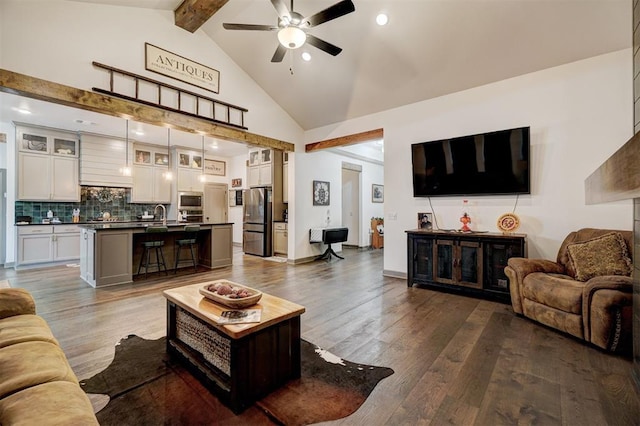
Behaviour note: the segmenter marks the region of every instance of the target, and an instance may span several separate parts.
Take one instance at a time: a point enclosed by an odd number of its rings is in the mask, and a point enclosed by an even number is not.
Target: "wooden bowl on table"
[[[235,309],[240,309],[255,305],[262,298],[262,293],[255,289],[227,280],[222,279],[209,282],[203,284],[199,291],[204,297],[216,303]],[[219,294],[214,288],[224,286],[231,288],[231,293],[225,294]],[[238,294],[248,294],[247,296],[239,297]]]

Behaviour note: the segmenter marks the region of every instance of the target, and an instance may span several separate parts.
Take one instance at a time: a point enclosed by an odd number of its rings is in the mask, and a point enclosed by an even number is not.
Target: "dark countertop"
[[[82,228],[95,230],[106,229],[134,229],[145,228],[149,226],[162,226],[162,221],[140,221],[118,222],[82,222],[74,223],[70,222],[52,223],[47,224],[39,223],[21,224],[19,223],[15,225],[19,227],[32,226],[49,226],[72,225],[77,225]],[[185,222],[167,221],[166,226],[170,228],[175,227],[183,227],[187,225],[215,226],[226,225],[231,225],[234,223],[211,223],[189,222]]]
[[[157,222],[152,220],[146,221],[139,220],[135,221],[106,221],[88,220],[90,221],[70,222],[54,222],[50,223],[32,222],[33,223],[19,222],[15,223],[15,226],[34,226],[67,225],[85,225],[92,224],[90,225],[101,224],[121,224],[144,223],[155,223]],[[171,222],[176,222],[174,221],[168,221]]]
[[[135,229],[146,228],[150,226],[165,226],[160,222],[107,222],[105,223],[90,223],[78,224],[81,228],[93,230],[123,229]],[[234,223],[211,223],[189,222],[184,222],[168,221],[166,225],[169,228],[182,228],[187,225],[199,225],[204,227],[213,226],[231,225]]]

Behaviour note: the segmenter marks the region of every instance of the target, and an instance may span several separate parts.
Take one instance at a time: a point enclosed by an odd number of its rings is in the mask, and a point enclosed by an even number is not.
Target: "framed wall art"
[[[243,187],[242,186],[242,178],[233,178],[231,182],[233,188]]]
[[[380,203],[384,202],[384,186],[382,185],[376,184],[372,184],[372,202],[376,203]]]
[[[226,164],[224,161],[214,160],[205,159],[205,174],[221,176],[226,176]]]
[[[313,181],[313,206],[328,206],[330,203],[330,182],[322,181]]]

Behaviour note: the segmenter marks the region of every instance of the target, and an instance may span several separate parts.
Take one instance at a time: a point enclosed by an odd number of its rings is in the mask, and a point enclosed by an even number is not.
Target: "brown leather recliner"
[[[633,245],[631,231],[626,231],[586,228],[570,233],[564,240],[558,252],[556,262],[542,259],[514,258],[509,259],[505,272],[509,279],[511,299],[514,312],[584,340],[608,351],[630,354],[632,342],[632,283],[631,272],[634,266],[630,264]]]

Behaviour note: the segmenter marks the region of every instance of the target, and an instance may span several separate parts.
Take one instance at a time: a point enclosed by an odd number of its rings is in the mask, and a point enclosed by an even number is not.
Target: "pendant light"
[[[120,173],[124,176],[130,176],[132,175],[131,168],[129,165],[129,160],[128,156],[129,148],[129,137],[128,139],[129,131],[129,121],[127,118],[126,123],[126,127],[125,148],[125,163],[124,167],[120,168]]]
[[[167,145],[167,170],[164,176],[165,180],[169,181],[172,180],[173,176],[170,167],[171,167],[170,156],[170,128],[168,128]]]
[[[205,164],[204,166],[205,160],[205,146],[204,135],[202,135],[202,139],[201,168],[201,174],[199,178],[200,182],[204,183],[205,181],[206,183],[205,170]]]

